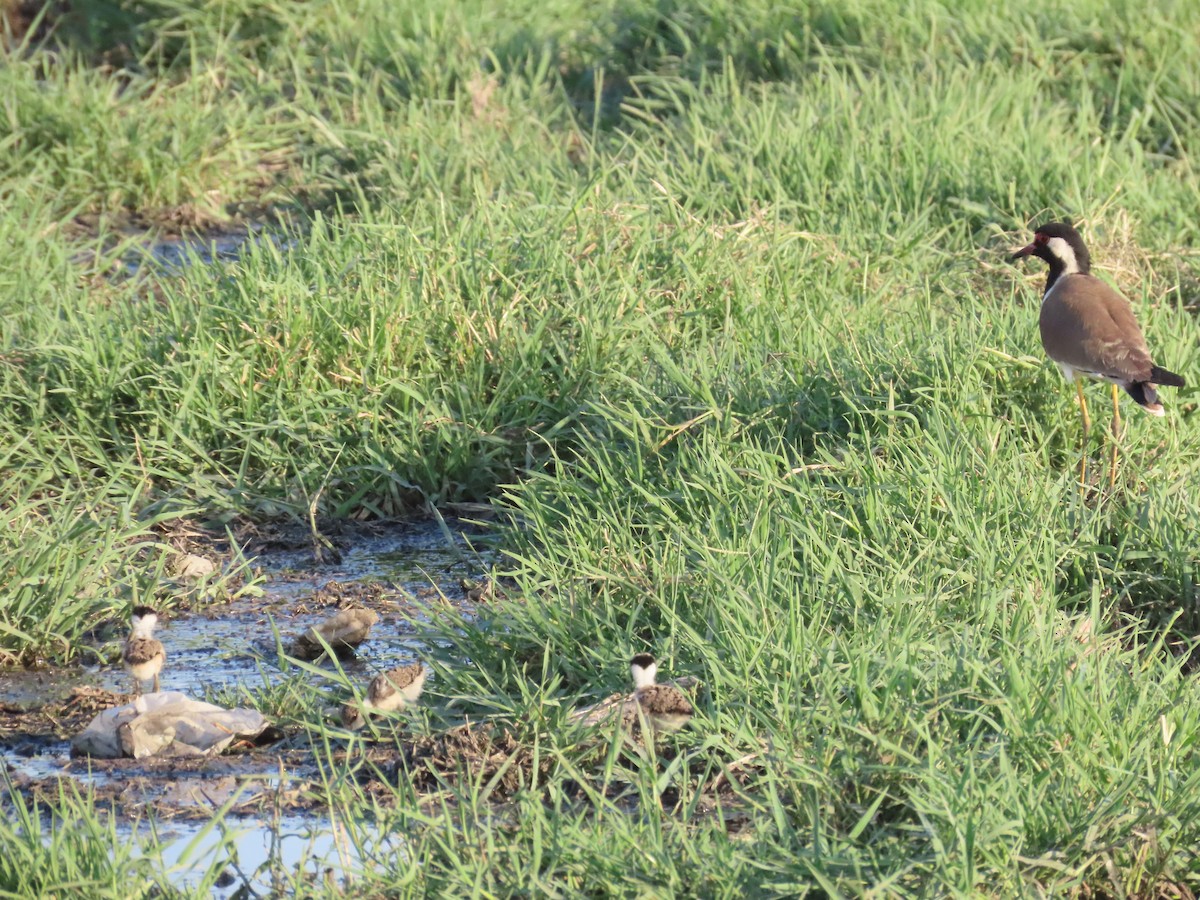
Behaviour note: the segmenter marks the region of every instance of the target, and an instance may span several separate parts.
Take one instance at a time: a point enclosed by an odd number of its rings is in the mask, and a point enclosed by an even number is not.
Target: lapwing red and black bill
[[[1120,427],[1118,388],[1123,388],[1140,406],[1155,416],[1165,415],[1156,390],[1158,386],[1183,387],[1184,378],[1155,364],[1128,300],[1102,280],[1090,274],[1090,255],[1078,232],[1069,224],[1057,221],[1037,228],[1032,242],[1012,255],[1013,260],[1035,255],[1049,265],[1039,320],[1041,339],[1048,357],[1058,364],[1067,380],[1074,382],[1081,409],[1084,450],[1080,474],[1081,483],[1086,483],[1086,451],[1090,420],[1080,378],[1084,376],[1112,383],[1113,441],[1109,480],[1112,485],[1116,477],[1117,443]]]

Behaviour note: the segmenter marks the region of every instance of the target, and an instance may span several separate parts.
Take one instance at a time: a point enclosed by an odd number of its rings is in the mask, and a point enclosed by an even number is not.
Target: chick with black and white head
[[[134,679],[134,696],[140,698],[142,691],[142,681],[153,679],[153,690],[156,694],[160,688],[160,676],[166,657],[163,644],[152,636],[158,621],[157,612],[150,606],[135,606],[132,612],[131,631],[123,646],[122,656],[125,666]]]
[[[625,716],[626,724],[632,726],[641,716],[658,732],[674,732],[685,726],[694,713],[694,708],[685,693],[675,685],[657,683],[657,665],[652,655],[644,653],[633,656],[629,665],[635,690],[632,704],[627,708]]]

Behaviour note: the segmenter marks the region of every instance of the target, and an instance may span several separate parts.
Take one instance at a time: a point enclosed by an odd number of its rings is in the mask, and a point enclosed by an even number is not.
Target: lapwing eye
[[[1047,243],[1047,238],[1045,234],[1039,232],[1035,234],[1035,243],[1039,244],[1039,245]]]

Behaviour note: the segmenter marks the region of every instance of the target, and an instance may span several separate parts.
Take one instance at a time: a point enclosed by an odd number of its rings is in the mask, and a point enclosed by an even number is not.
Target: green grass
[[[102,809],[91,794],[70,785],[63,786],[55,799],[26,799],[4,775],[5,816],[0,821],[0,838],[6,851],[0,859],[0,892],[3,896],[36,898],[81,895],[118,900],[146,897],[209,896],[228,855],[219,853],[201,863],[196,852],[220,818],[201,828],[189,847],[179,853],[179,870],[167,871],[156,858],[160,836],[153,827],[141,822],[136,837],[131,834],[129,823]],[[177,891],[171,883],[181,870],[190,873],[191,891]],[[220,840],[214,842],[222,851],[228,848]]]
[[[1189,4],[1072,0],[948,6],[928,0],[864,0],[784,6],[760,2],[424,4],[339,0],[75,5],[46,39],[10,51],[0,76],[0,654],[14,661],[87,657],[85,634],[143,595],[173,603],[160,531],[181,515],[222,524],[237,516],[391,516],[457,500],[492,500],[511,511],[495,537],[517,586],[475,620],[438,612],[424,626],[439,649],[429,731],[467,709],[509,722],[552,763],[498,814],[468,777],[431,807],[405,792],[360,827],[407,829],[413,852],[358,876],[378,892],[693,894],[1128,895],[1200,883],[1194,665],[1198,434],[1194,387],[1166,392],[1167,421],[1130,411],[1118,491],[1081,495],[1074,483],[1079,428],[1071,393],[1041,354],[1035,323],[1041,273],[1004,263],[1033,223],[1068,215],[1081,223],[1097,264],[1131,298],[1158,362],[1196,382],[1194,316],[1200,284],[1199,50]],[[697,723],[662,760],[594,759],[555,711],[623,685],[626,656],[647,647],[708,686]],[[138,245],[130,220],[170,229],[250,218],[268,220],[276,239],[257,241],[236,263],[111,277]],[[751,825],[736,839],[694,800],[722,768],[747,757],[735,790]],[[351,820],[367,800],[333,772],[328,797]],[[682,813],[665,813],[654,800],[668,782],[683,797]],[[1089,387],[1101,433],[1107,392]],[[103,886],[125,862],[85,875]]]

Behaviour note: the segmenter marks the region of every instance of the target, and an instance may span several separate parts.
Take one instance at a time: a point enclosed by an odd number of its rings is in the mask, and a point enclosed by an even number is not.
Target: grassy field
[[[480,618],[435,617],[427,631],[440,645],[434,694],[513,722],[542,763],[498,810],[488,782],[461,781],[433,805],[398,786],[399,805],[375,808],[346,773],[330,770],[330,805],[360,827],[408,832],[410,852],[362,869],[356,892],[733,897],[767,895],[1187,896],[1200,885],[1200,698],[1195,679],[1200,446],[1195,387],[1165,392],[1166,421],[1129,411],[1117,488],[1100,481],[1107,392],[1095,386],[1094,491],[1075,484],[1079,433],[1072,393],[1043,357],[1035,326],[1043,269],[1005,262],[1036,223],[1067,216],[1079,223],[1101,273],[1130,297],[1159,363],[1198,384],[1195,314],[1200,297],[1200,34],[1190,2],[850,0],[806,3],[341,0],[87,3],[11,36],[0,82],[0,655],[11,664],[87,658],[83,635],[160,591],[172,521],[403,515],[457,501],[493,501],[509,510],[495,538],[516,586]],[[0,891],[37,897],[75,885],[112,897],[161,878],[149,856],[132,857],[83,798],[65,796],[50,812],[93,828],[43,844],[27,807],[0,827]],[[591,758],[559,714],[577,700],[621,687],[629,653],[652,648],[669,674],[697,674],[708,689],[693,727],[646,759]],[[269,231],[235,263],[166,271],[133,264],[145,232],[208,234],[255,222]],[[732,836],[707,801],[719,780],[750,824]]]

